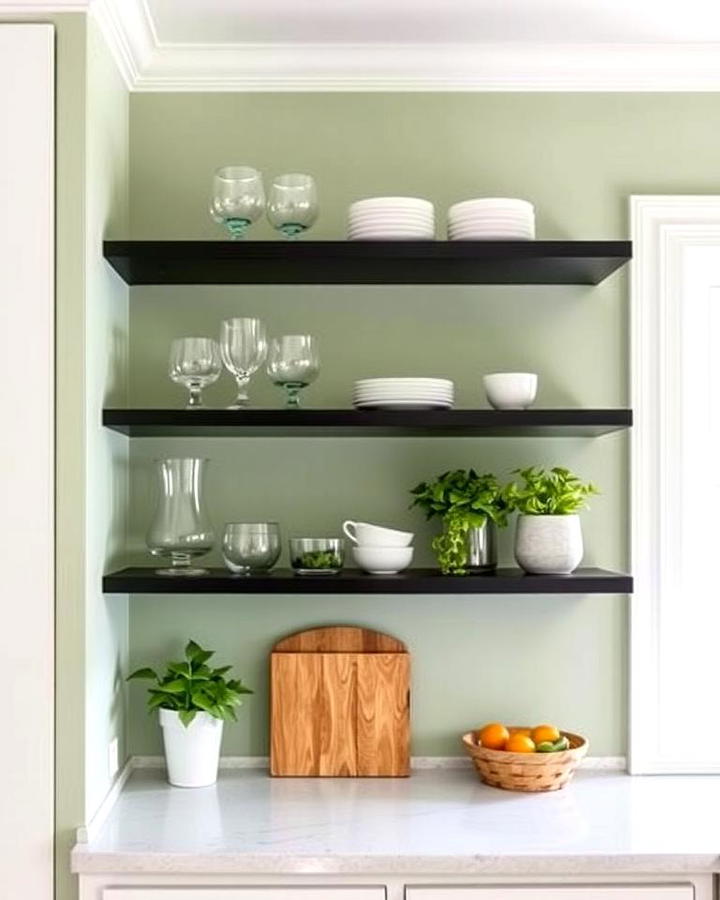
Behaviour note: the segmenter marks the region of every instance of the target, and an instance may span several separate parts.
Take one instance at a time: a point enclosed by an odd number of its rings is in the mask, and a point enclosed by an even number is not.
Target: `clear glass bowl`
[[[343,538],[291,538],[289,542],[291,565],[297,575],[328,575],[340,573],[344,564],[345,544]]]

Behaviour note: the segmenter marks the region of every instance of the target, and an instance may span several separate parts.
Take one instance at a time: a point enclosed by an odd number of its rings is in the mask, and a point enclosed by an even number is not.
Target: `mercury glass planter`
[[[155,461],[160,484],[160,493],[154,517],[147,534],[146,542],[151,555],[170,560],[170,567],[157,570],[158,574],[190,576],[204,574],[206,570],[192,566],[192,560],[208,553],[213,548],[214,536],[209,517],[205,509],[203,493],[203,478],[207,460],[202,458],[168,458]]]
[[[487,520],[482,526],[473,528],[468,531],[466,541],[468,557],[466,567],[470,572],[493,570],[497,565],[497,529],[493,521]]]

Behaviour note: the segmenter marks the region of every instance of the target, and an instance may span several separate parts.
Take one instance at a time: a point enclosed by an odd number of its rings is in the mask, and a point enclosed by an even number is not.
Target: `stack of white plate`
[[[535,236],[534,206],[529,202],[521,199],[505,198],[480,198],[456,203],[448,210],[448,239],[453,240],[532,240]]]
[[[401,378],[375,378],[356,381],[353,390],[353,404],[357,409],[437,409],[452,408],[454,400],[454,385],[452,380],[433,378],[399,377]]]
[[[408,197],[378,197],[359,200],[350,205],[348,218],[348,236],[350,240],[413,240],[434,239],[435,234],[434,208],[432,203],[423,199]]]

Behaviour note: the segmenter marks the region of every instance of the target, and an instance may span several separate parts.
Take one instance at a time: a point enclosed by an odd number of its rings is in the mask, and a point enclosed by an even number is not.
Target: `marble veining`
[[[168,787],[160,770],[139,770],[133,773],[101,831],[89,844],[77,844],[72,855],[73,870],[82,873],[302,873],[513,874],[633,872],[660,873],[720,871],[720,828],[716,812],[720,807],[720,778],[709,776],[631,776],[608,771],[580,771],[567,790],[535,795],[504,792],[482,785],[471,770],[420,770],[408,779],[271,779],[261,770],[223,770],[217,786],[190,790]]]

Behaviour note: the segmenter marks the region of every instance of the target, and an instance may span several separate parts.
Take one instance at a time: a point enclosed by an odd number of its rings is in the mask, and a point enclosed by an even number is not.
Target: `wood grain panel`
[[[408,650],[404,643],[389,635],[368,629],[350,626],[329,626],[311,629],[289,635],[275,644],[274,651],[292,653],[308,652],[331,653],[338,652],[361,653],[402,653]]]
[[[271,656],[271,774],[281,776],[406,776],[409,772],[409,657],[402,643],[389,636],[367,630],[343,626],[335,628],[313,629],[280,641]],[[384,646],[402,647],[401,652],[380,652],[377,648]],[[344,652],[340,647],[365,647],[364,652]]]
[[[317,714],[321,701],[322,659],[320,655],[273,654],[271,669],[271,774],[319,775],[321,735],[317,725]]]
[[[358,667],[357,742],[358,774],[362,776],[388,776],[403,777],[409,775],[409,686],[410,662],[408,654],[376,654],[372,655],[357,655],[356,662]]]

